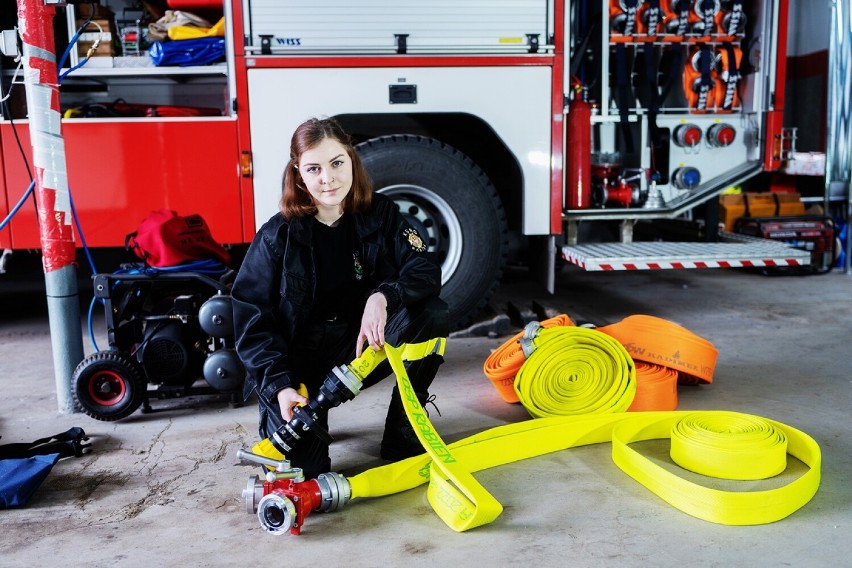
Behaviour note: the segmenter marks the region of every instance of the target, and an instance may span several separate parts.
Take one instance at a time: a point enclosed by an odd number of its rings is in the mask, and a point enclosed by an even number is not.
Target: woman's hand
[[[356,358],[362,355],[364,342],[367,342],[371,348],[377,351],[382,349],[384,344],[384,333],[387,320],[387,300],[383,294],[376,292],[369,297],[366,303],[356,344]]]
[[[287,422],[291,421],[293,414],[293,409],[298,405],[304,405],[309,402],[307,398],[301,395],[294,389],[289,387],[288,387],[277,392],[277,398],[281,411],[282,418]]]

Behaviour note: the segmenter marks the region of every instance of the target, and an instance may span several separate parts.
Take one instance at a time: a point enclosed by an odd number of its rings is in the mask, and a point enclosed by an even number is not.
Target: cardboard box
[[[752,217],[767,217],[801,215],[805,214],[805,207],[799,193],[767,192],[763,193],[721,194],[719,202],[719,222],[724,225],[724,231],[733,232],[736,220],[746,215],[746,201],[748,206],[748,215]]]
[[[115,42],[115,27],[111,20],[102,19],[93,20],[80,34],[77,43],[78,54],[80,58],[85,58],[89,50],[100,37],[100,42],[96,50],[92,53],[92,57],[104,57],[116,55]],[[77,23],[78,28],[83,24],[85,20],[78,20]]]
[[[110,19],[114,17],[114,14],[110,8],[99,3],[86,2],[74,4],[75,13],[78,21],[78,26],[86,19],[90,17],[97,19]]]

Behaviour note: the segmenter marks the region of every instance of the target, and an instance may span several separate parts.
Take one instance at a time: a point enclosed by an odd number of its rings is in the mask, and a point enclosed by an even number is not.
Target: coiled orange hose
[[[633,401],[627,411],[668,411],[675,410],[678,404],[677,391],[678,371],[660,365],[652,364],[641,361],[635,361],[637,389]]]
[[[657,317],[644,315],[632,315],[617,323],[597,328],[600,331],[612,336],[622,344],[635,361],[642,361],[667,367],[678,371],[678,382],[682,384],[712,383],[718,353],[712,343],[679,325]]]
[[[526,359],[518,341],[525,335],[523,330],[498,347],[484,362],[483,371],[490,380],[504,401],[510,403],[515,403],[519,402],[514,386],[514,379]],[[568,326],[576,325],[567,314],[561,314],[540,322],[541,327]]]

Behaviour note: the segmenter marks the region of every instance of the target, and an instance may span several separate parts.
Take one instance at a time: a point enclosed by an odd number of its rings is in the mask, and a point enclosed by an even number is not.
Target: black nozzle
[[[316,397],[310,401],[308,405],[294,408],[292,419],[278,429],[270,438],[277,450],[286,455],[294,448],[304,433],[309,431],[326,444],[330,444],[333,440],[329,433],[318,424],[318,413],[340,405],[342,403],[352,399],[360,392],[361,381],[346,366],[340,366],[332,369],[324,380]]]

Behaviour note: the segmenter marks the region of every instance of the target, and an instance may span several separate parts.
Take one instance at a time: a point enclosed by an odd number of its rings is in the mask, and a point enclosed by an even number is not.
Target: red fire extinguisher
[[[583,209],[591,207],[591,106],[585,99],[585,90],[577,84],[574,88],[574,97],[569,106],[567,133],[567,156],[565,200],[567,209]]]

